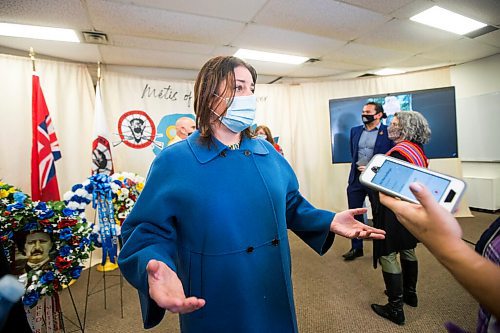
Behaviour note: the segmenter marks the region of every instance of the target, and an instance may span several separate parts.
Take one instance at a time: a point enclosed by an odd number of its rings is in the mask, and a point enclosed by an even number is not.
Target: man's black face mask
[[[368,124],[374,121],[375,119],[375,115],[362,115],[362,121],[364,124]]]

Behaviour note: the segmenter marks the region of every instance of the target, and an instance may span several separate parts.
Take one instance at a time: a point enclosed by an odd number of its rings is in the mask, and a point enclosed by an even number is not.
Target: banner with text
[[[113,158],[115,165],[115,171],[135,172],[142,176],[146,176],[149,167],[156,154],[162,150],[175,135],[175,123],[178,118],[184,116],[194,116],[193,109],[193,91],[194,83],[181,81],[171,82],[130,76],[123,74],[111,72],[103,73],[102,88],[103,102],[111,134],[110,139],[113,151]]]

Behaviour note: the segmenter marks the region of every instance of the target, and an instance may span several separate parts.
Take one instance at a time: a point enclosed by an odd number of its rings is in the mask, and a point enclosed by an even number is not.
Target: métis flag
[[[55,161],[61,158],[61,153],[56,135],[40,84],[39,76],[33,72],[32,79],[32,129],[33,133],[32,144],[31,173],[31,192],[33,201],[56,201],[60,200],[60,196],[59,192],[55,166]]]
[[[109,139],[109,134],[102,102],[100,90],[100,81],[98,79],[96,89],[95,111],[94,120],[94,140],[92,146],[92,174],[104,174],[109,175],[113,174],[113,165]]]

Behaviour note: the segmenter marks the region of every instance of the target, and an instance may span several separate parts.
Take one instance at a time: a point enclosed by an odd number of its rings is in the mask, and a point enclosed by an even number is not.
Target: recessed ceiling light
[[[238,57],[244,59],[249,59],[263,61],[275,62],[289,64],[301,64],[310,59],[305,57],[289,55],[274,53],[245,49],[239,49],[233,56]]]
[[[396,69],[389,68],[386,68],[373,72],[373,74],[382,76],[387,75],[393,75],[405,73],[405,71]]]
[[[424,24],[454,33],[463,35],[486,26],[486,24],[472,19],[448,10],[442,8],[438,6],[434,6],[410,18],[410,20]]]
[[[37,26],[26,25],[7,23],[0,23],[0,35],[13,37],[17,37],[37,39],[60,41],[73,42],[80,42],[80,41],[75,31],[70,29],[57,28]]]

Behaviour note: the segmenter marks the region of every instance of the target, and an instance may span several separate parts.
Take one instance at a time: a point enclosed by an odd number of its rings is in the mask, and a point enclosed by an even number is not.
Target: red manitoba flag
[[[58,142],[40,84],[39,77],[34,73],[32,77],[32,128],[33,132],[32,147],[31,170],[31,186],[32,200],[49,201],[60,200],[60,196],[57,181],[55,165],[55,161],[61,158],[61,154]]]

